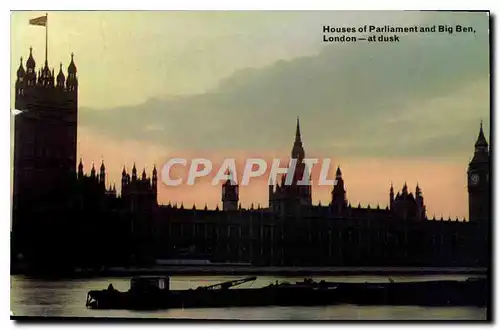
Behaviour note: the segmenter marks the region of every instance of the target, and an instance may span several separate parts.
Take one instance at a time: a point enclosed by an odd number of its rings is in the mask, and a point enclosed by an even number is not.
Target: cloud
[[[458,24],[474,26],[477,34],[449,35],[439,33],[403,36],[400,43],[383,44],[355,43],[326,47],[316,55],[280,61],[263,68],[238,70],[208,93],[168,99],[152,99],[140,105],[103,110],[80,109],[80,123],[100,133],[117,138],[133,138],[176,148],[198,149],[243,148],[247,150],[288,147],[293,139],[295,116],[301,115],[305,144],[315,152],[365,157],[453,156],[470,150],[471,137],[475,137],[480,117],[489,121],[489,80],[488,19],[483,14],[443,13],[430,15],[427,24]]]

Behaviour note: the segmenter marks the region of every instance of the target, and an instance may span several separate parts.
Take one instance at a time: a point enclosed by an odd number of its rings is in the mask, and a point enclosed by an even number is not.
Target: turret
[[[46,60],[43,68],[40,73],[39,80],[39,85],[46,88],[55,86],[54,85],[54,78],[48,66],[48,62]]]
[[[151,187],[153,192],[153,196],[155,205],[157,205],[157,194],[158,188],[157,183],[158,179],[156,166],[154,165],[152,173]]]
[[[333,189],[331,193],[332,197],[331,207],[333,213],[338,215],[343,213],[347,206],[346,192],[343,179],[342,174],[340,167],[338,167],[336,171],[335,181]]]
[[[81,157],[79,162],[78,169],[78,178],[81,179],[84,177],[83,165]]]
[[[137,171],[136,166],[134,161],[132,172],[132,181],[136,181],[137,179]]]
[[[156,192],[157,188],[157,170],[155,164],[152,172],[152,186],[155,192]]]
[[[421,189],[417,183],[415,191],[415,199],[417,207],[416,221],[417,220],[425,220],[426,218],[426,208],[424,202],[424,200]]]
[[[94,163],[92,163],[91,176],[91,178],[95,178],[96,176],[96,172],[95,168]]]
[[[402,189],[402,194],[405,198],[408,194],[408,191],[407,184],[406,181]]]
[[[268,188],[268,197],[269,207],[272,211],[274,206],[274,204],[273,206],[274,194],[274,183],[269,183]]]
[[[392,182],[391,181],[390,192],[390,197],[389,206],[392,211],[394,207],[394,190]]]
[[[122,177],[121,181],[122,185],[122,191],[123,193],[123,189],[127,184],[127,174],[125,166],[124,165],[122,172]]]
[[[233,178],[233,174],[229,169],[229,177],[227,181],[222,185],[222,202],[224,211],[236,211],[239,199],[239,187],[234,177]]]
[[[62,89],[64,89],[65,81],[65,76],[62,70],[62,61],[60,64],[60,68],[59,72],[57,76],[57,88]]]
[[[71,61],[68,67],[68,76],[66,82],[66,87],[68,91],[77,91],[78,87],[77,70],[76,66],[74,62],[74,55],[72,52],[71,57]]]
[[[16,90],[16,94],[19,95],[23,95],[26,82],[25,80],[26,76],[26,72],[23,66],[22,60],[22,56],[21,58],[19,67],[17,71]]]
[[[103,160],[100,167],[99,181],[104,187],[105,183],[106,176],[105,171],[105,166]]]
[[[32,54],[32,47],[30,47],[30,53],[26,63],[26,85],[29,86],[34,86],[36,83],[36,73],[35,68],[36,64]]]

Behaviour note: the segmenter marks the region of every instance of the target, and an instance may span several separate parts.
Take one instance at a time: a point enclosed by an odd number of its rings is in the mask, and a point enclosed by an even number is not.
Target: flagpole
[[[45,23],[46,31],[46,38],[45,59],[45,63],[48,64],[48,13],[46,13],[46,25]]]

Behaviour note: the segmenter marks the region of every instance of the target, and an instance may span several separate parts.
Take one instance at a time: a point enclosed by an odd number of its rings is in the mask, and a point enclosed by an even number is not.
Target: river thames
[[[15,316],[83,317],[189,319],[240,320],[401,320],[487,320],[487,309],[474,307],[429,307],[407,306],[362,306],[346,305],[303,307],[263,307],[239,308],[181,309],[141,312],[132,311],[102,310],[90,310],[85,307],[86,295],[89,290],[99,290],[107,288],[108,284],[112,283],[117,290],[124,291],[128,290],[129,283],[127,278],[105,278],[77,279],[57,281],[33,279],[23,276],[12,275],[11,280],[11,313]],[[189,289],[244,277],[246,276],[171,276],[171,289]],[[389,281],[387,276],[362,275],[358,276],[315,276],[315,280],[360,282]],[[305,279],[302,277],[259,276],[256,281],[243,284],[240,288],[259,287],[278,281],[296,282]],[[390,276],[393,281],[404,281],[450,279],[460,280],[467,279],[468,275],[420,275],[416,276]]]

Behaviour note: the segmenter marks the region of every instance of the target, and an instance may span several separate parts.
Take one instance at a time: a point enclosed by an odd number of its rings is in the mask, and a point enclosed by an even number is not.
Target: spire
[[[79,162],[78,169],[78,175],[79,177],[83,176],[83,166],[82,159],[81,157]]]
[[[68,75],[66,81],[66,87],[68,91],[71,91],[76,92],[78,87],[78,80],[76,75],[77,71],[76,65],[75,65],[73,56],[75,55],[71,52],[71,61],[68,67]]]
[[[95,168],[94,163],[92,163],[91,176],[91,177],[95,177],[96,172]]]
[[[65,80],[65,76],[62,69],[62,61],[60,64],[60,70],[57,76],[57,86],[60,87],[64,87]]]
[[[101,163],[100,170],[101,172],[105,171],[105,166],[103,161],[103,159]]]
[[[152,184],[153,188],[155,188],[156,190],[157,185],[157,181],[158,179],[157,174],[157,170],[155,165],[154,165],[152,173]]]
[[[34,72],[35,66],[36,64],[32,54],[32,47],[30,47],[30,52],[26,65],[29,72],[31,68],[31,71]]]
[[[402,190],[402,193],[403,195],[407,195],[408,192],[406,180],[405,182]]]
[[[336,175],[337,177],[341,177],[342,176],[342,172],[341,171],[340,166],[338,166],[336,171]]]
[[[132,180],[138,179],[137,178],[137,170],[136,168],[135,163],[134,161],[132,172]]]
[[[146,180],[146,172],[144,167],[142,174],[142,180]]]
[[[77,71],[76,64],[75,66],[74,59],[74,53],[71,53],[71,61],[68,67],[68,74],[72,74],[76,75]]]
[[[122,172],[122,176],[126,176],[127,172],[126,174],[126,169],[124,164]]]
[[[483,128],[483,120],[481,120],[480,125],[480,129],[478,137],[476,142],[475,145],[476,148],[481,147],[487,147],[488,145],[488,144],[484,135]]]
[[[299,116],[297,116],[296,132],[295,143],[301,143],[301,139],[300,126]]]
[[[20,59],[20,63],[19,67],[17,71],[17,76],[18,78],[22,78],[24,77],[26,73],[24,69],[22,61],[23,61],[23,60],[22,56]]]
[[[300,160],[301,161],[304,159],[305,155],[301,139],[300,124],[299,117],[297,117],[297,119],[296,134],[294,143],[291,154],[291,158]]]

